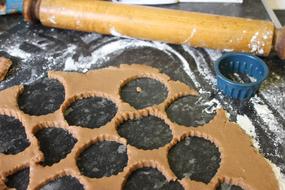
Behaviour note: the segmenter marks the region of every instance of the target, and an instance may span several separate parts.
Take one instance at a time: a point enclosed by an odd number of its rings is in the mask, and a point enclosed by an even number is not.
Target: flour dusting
[[[187,39],[185,39],[185,41],[181,44],[188,44],[189,45],[192,39],[196,33],[197,32],[197,28],[193,28],[191,32],[191,33]]]
[[[8,53],[12,56],[17,57],[23,60],[23,61],[27,61],[31,56],[31,54],[26,52],[25,52],[19,48],[19,45],[15,45],[17,46],[13,46],[8,49],[7,50]]]
[[[269,100],[270,100],[269,104],[283,117],[281,118],[285,118],[285,102],[284,104],[285,91],[282,89],[285,89],[285,78],[281,76],[274,72],[271,72],[270,80],[266,86],[266,89],[262,90],[260,93]]]
[[[194,48],[191,47],[186,45],[184,45],[182,46],[185,51],[190,54],[195,61],[197,65],[198,70],[208,82],[213,84],[214,85],[216,84],[216,80],[215,77],[208,66],[206,61],[201,53]]]
[[[122,53],[125,50],[133,48],[148,47],[158,49],[162,51],[173,58],[173,59],[177,59],[178,58],[182,64],[184,71],[190,76],[196,87],[200,87],[200,84],[198,83],[196,78],[194,74],[191,70],[188,62],[183,56],[170,46],[164,43],[155,41],[153,42],[140,40],[126,39],[121,39],[109,43],[94,51],[90,57],[80,57],[77,61],[72,58],[73,57],[68,57],[65,63],[64,70],[67,71],[88,71],[91,67],[91,66],[95,64],[100,65],[109,59],[111,55],[118,54]]]
[[[64,71],[76,71],[87,72],[91,67],[91,66],[95,64],[99,66],[104,62],[110,59],[109,58],[107,55],[111,54],[112,52],[117,51],[117,48],[113,49],[115,48],[107,45],[102,47],[96,51],[92,52],[91,56],[88,56],[80,55],[77,60],[74,60],[71,55],[66,59],[64,67]]]
[[[87,34],[81,37],[81,39],[84,43],[89,44],[93,41],[101,37],[102,37],[102,35],[95,33],[90,33],[88,34]]]
[[[241,128],[245,131],[247,135],[251,136],[254,147],[258,150],[260,149],[260,147],[259,143],[257,139],[257,135],[256,134],[254,124],[253,126],[252,121],[247,117],[249,116],[243,115],[237,115],[237,122]]]
[[[256,32],[252,37],[249,44],[248,43],[248,48],[249,46],[251,52],[254,53],[261,55],[262,55],[266,52],[264,52],[265,42],[272,36],[272,32],[268,31],[269,30],[264,30],[264,33]]]
[[[66,48],[57,51],[49,50],[50,42],[42,43],[46,39],[37,38],[31,38],[29,41],[30,44],[34,44],[41,49],[48,52],[43,54],[45,59],[48,63],[43,65],[44,71],[53,70],[57,65],[61,64],[61,70],[68,71],[75,71],[86,72],[94,67],[93,66],[100,67],[112,57],[120,54],[126,50],[137,48],[150,47],[161,51],[175,60],[179,60],[182,68],[188,76],[193,82],[196,88],[202,96],[210,97],[205,104],[209,106],[204,112],[212,113],[216,110],[226,105],[232,110],[237,109],[232,107],[231,102],[223,102],[224,97],[219,93],[217,93],[216,84],[216,77],[211,64],[222,56],[222,52],[217,50],[205,49],[202,55],[201,50],[184,45],[180,48],[176,48],[170,45],[160,42],[152,41],[135,40],[121,34],[114,28],[109,32],[116,36],[127,38],[125,39],[114,37],[107,40],[102,43],[104,45],[96,46],[90,50],[90,54],[86,55],[81,54],[77,55],[78,49],[78,45],[72,43],[68,44]],[[254,111],[264,124],[260,126],[255,126],[255,119],[246,115],[236,114],[236,121],[239,125],[248,135],[252,137],[252,142],[255,148],[261,149],[258,137],[256,133],[257,127],[261,127],[266,134],[274,133],[274,147],[285,143],[285,129],[275,116],[273,111],[263,100],[258,94],[249,101],[252,106]],[[19,45],[28,40],[27,39],[15,37],[15,42],[5,46],[0,46],[6,52],[13,56],[21,59],[21,61],[26,63],[15,73],[27,69],[29,75],[23,83],[29,84],[44,76],[44,72],[39,73],[34,69],[26,66],[33,61],[34,57],[29,53],[22,50]],[[272,102],[276,105],[276,111],[285,119],[285,106],[283,98],[274,95],[280,85],[275,86],[271,86],[270,91],[266,92],[262,91],[260,92],[264,97]],[[268,39],[271,34],[267,33],[262,34],[256,33],[252,38],[251,49],[259,53],[263,53],[263,42],[260,42],[260,39]],[[88,45],[92,43],[103,36],[93,33],[81,35],[80,40]],[[284,185],[284,177],[280,171],[282,168],[272,165],[281,185],[281,190],[285,190]],[[190,62],[182,55],[189,54],[195,62],[197,69],[194,70],[189,66]],[[199,81],[197,75],[210,85],[207,88]],[[282,78],[276,74],[277,81],[285,84]],[[210,61],[206,60],[204,56],[205,52],[209,55]],[[118,152],[124,152],[124,147],[119,147]],[[279,156],[277,151],[273,152],[274,156]],[[13,78],[9,78],[4,82],[9,82]],[[214,90],[216,97],[211,97]],[[196,34],[192,30],[191,36]],[[59,55],[54,58],[54,54]],[[0,84],[0,89],[4,85]],[[230,116],[234,115],[233,112]]]
[[[222,52],[218,50],[210,49],[206,48],[205,50],[208,54],[213,62],[216,61],[222,56]]]
[[[279,189],[281,190],[285,190],[285,175],[281,173],[280,168],[278,167],[270,161],[268,160],[267,160],[268,162],[271,166],[275,175],[277,180],[278,180],[279,184]]]
[[[259,32],[256,32],[252,37],[249,44],[248,45],[250,49],[250,50],[252,53],[256,53],[263,54],[264,53],[263,46],[265,45],[263,41],[262,43],[259,39]]]
[[[212,99],[206,102],[203,102],[205,103],[203,104],[209,106],[203,111],[209,114],[215,113],[218,109],[222,108],[222,107],[219,101],[215,98]]]
[[[115,27],[112,27],[110,30],[110,34],[114,36],[121,37],[128,37],[126,36],[125,36],[118,32]]]
[[[285,133],[284,126],[277,121],[277,120],[270,109],[268,107],[257,95],[250,100],[253,104],[256,111],[261,118],[264,122],[265,123],[267,123],[268,129],[276,135],[275,142],[275,143],[279,143],[281,144],[284,142],[285,138]]]
[[[56,17],[53,15],[48,18],[48,19],[52,24],[56,24],[57,22],[56,21]]]

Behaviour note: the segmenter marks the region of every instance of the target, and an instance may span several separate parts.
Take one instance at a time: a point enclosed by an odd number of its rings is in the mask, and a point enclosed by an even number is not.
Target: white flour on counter
[[[237,115],[237,122],[239,125],[246,133],[247,134],[252,138],[252,142],[254,146],[258,151],[260,148],[259,142],[257,140],[257,136],[255,130],[255,128],[250,119],[245,115]]]
[[[209,49],[205,49],[205,50],[208,54],[213,62],[217,60],[222,56],[222,52],[218,50]]]
[[[8,53],[12,56],[21,58],[23,61],[27,61],[31,56],[31,54],[24,51],[20,49],[19,50],[19,45],[15,45],[17,46],[13,46],[8,49],[7,48],[7,53]]]
[[[276,119],[272,112],[264,102],[257,96],[256,96],[249,100],[253,103],[254,107],[258,114],[264,122],[265,123],[267,124],[269,128],[268,129],[276,135],[275,142],[278,143],[282,144],[282,142],[285,142],[285,131],[282,125]]]
[[[95,64],[99,66],[101,64],[109,59],[108,55],[113,52],[114,52],[114,48],[113,50],[112,47],[107,47],[107,45],[99,49],[93,52],[92,52],[91,56],[80,56],[76,62],[72,57],[72,54],[68,56],[65,62],[64,67],[64,71],[78,71],[87,72],[91,67],[91,66]]]
[[[87,57],[81,56],[76,62],[70,55],[66,60],[64,68],[65,71],[77,71],[79,70],[83,72],[87,72],[93,64],[100,65],[109,60],[111,55],[117,55],[121,53],[125,50],[129,49],[145,47],[149,47],[161,50],[162,51],[174,59],[178,58],[182,64],[184,70],[191,78],[196,87],[200,87],[200,85],[195,77],[194,73],[190,69],[188,61],[178,52],[170,46],[164,43],[158,42],[153,42],[140,40],[126,39],[120,39],[115,41],[108,43],[100,48],[93,52],[91,56]]]
[[[86,56],[80,55],[76,60],[72,57],[75,55],[77,46],[73,44],[69,45],[67,49],[64,49],[58,57],[54,58],[48,54],[46,56],[46,60],[51,63],[47,66],[46,70],[51,70],[53,66],[63,61],[63,67],[64,71],[77,71],[86,72],[91,69],[93,65],[99,66],[110,59],[112,56],[121,54],[125,50],[134,48],[149,47],[157,49],[162,51],[174,59],[178,59],[181,63],[182,67],[186,74],[190,77],[194,84],[201,94],[211,94],[209,90],[203,88],[196,78],[194,73],[191,69],[187,60],[181,53],[169,45],[164,43],[130,39],[124,39],[112,38],[116,39],[105,44],[92,52],[90,56]],[[284,142],[285,136],[285,130],[281,124],[277,121],[269,107],[257,96],[251,99],[254,109],[269,128],[263,130],[274,133],[276,136],[276,143],[280,143]],[[201,53],[197,50],[185,45],[181,48],[191,56],[192,56],[196,63],[200,75],[214,88],[216,83],[215,74],[209,66]],[[258,149],[260,148],[256,132],[256,126],[254,126],[252,121],[245,115],[237,115],[237,122],[246,133],[252,137],[253,145]],[[28,63],[32,59],[31,54],[25,52],[16,45],[13,45],[3,49],[11,55],[19,58]],[[205,49],[206,53],[208,53],[212,62],[216,61],[222,54],[220,51]],[[81,37],[82,41],[88,44],[101,36],[96,34],[88,34]],[[212,112],[221,107],[219,100],[215,99],[209,100],[209,105],[215,105],[209,112]],[[28,84],[42,77],[42,75],[38,75],[33,71],[31,71],[31,77],[24,83]],[[280,183],[284,183],[285,179],[280,172],[280,168],[277,168],[274,164],[273,168],[277,176],[280,180]],[[282,101],[273,96],[274,92],[272,92],[271,96],[267,95],[273,101]],[[285,111],[280,108],[280,115],[285,115]],[[16,44],[20,44],[25,39],[20,39]],[[44,43],[41,48],[45,49]],[[280,102],[280,106],[282,106],[282,102]]]
[[[184,45],[182,46],[185,51],[192,56],[193,59],[195,60],[199,73],[203,75],[204,79],[205,79],[210,83],[213,85],[217,84],[216,83],[215,77],[208,66],[206,62],[206,61],[201,53],[194,48],[191,47],[186,45]]]
[[[267,160],[270,165],[272,168],[277,180],[278,180],[279,184],[279,189],[281,190],[285,190],[285,175],[281,173],[280,168],[278,167],[270,161],[268,160]]]
[[[281,117],[285,118],[285,101],[284,103],[285,91],[282,89],[285,89],[285,78],[280,76],[274,72],[271,72],[270,80],[275,82],[272,82],[269,84],[265,86],[269,86],[264,90],[260,92],[260,93],[269,100],[270,100],[269,104],[271,104],[274,108],[281,116]]]
[[[93,41],[103,36],[100,34],[94,33],[90,33],[85,35],[79,38],[83,39],[81,40],[83,41],[87,44],[88,44]]]

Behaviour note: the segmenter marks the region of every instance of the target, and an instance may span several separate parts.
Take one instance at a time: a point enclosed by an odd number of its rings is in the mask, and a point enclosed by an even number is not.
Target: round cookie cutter
[[[231,98],[241,100],[247,100],[251,98],[257,91],[264,80],[268,77],[269,71],[268,67],[263,60],[255,56],[243,53],[227,53],[217,60],[215,64],[215,70],[217,77],[217,83],[218,89],[222,91],[225,95]],[[245,83],[233,81],[229,76],[231,74],[238,74],[245,75],[249,78],[251,82]]]

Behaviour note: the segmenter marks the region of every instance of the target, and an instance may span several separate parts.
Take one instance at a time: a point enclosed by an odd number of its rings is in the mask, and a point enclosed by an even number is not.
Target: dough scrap
[[[173,101],[182,96],[189,95],[198,95],[198,93],[181,82],[171,80],[168,76],[160,73],[158,69],[141,65],[122,65],[119,67],[110,67],[98,70],[90,71],[85,74],[70,72],[59,72],[53,71],[49,72],[49,77],[59,80],[65,87],[66,98],[60,109],[50,114],[36,117],[25,114],[21,112],[17,104],[17,98],[23,87],[21,86],[15,86],[7,89],[0,92],[0,114],[4,114],[18,118],[22,122],[31,143],[31,145],[23,151],[15,155],[8,155],[0,154],[0,184],[4,184],[5,178],[9,175],[24,167],[30,166],[30,180],[28,188],[32,190],[37,189],[49,181],[60,176],[69,175],[76,177],[84,186],[86,190],[98,189],[103,190],[121,190],[125,181],[132,171],[142,167],[154,167],[161,171],[169,181],[177,179],[168,164],[167,153],[170,148],[178,142],[188,136],[195,136],[207,139],[214,143],[218,148],[221,154],[221,162],[216,174],[212,179],[209,184],[193,181],[187,178],[178,181],[184,186],[185,190],[214,190],[222,182],[238,185],[247,190],[279,190],[278,183],[271,167],[264,157],[252,146],[251,138],[236,124],[228,121],[224,110],[220,109],[212,121],[198,128],[181,126],[168,120],[165,110]],[[86,146],[97,141],[108,140],[112,140],[127,144],[127,140],[119,136],[116,130],[117,125],[127,119],[139,118],[148,115],[152,115],[160,117],[168,123],[173,135],[172,141],[165,146],[158,149],[146,151],[127,145],[128,154],[128,165],[117,175],[109,177],[98,178],[89,178],[82,175],[79,170],[76,164],[76,158]],[[98,96],[110,99],[117,104],[118,109],[118,113],[111,121],[101,128],[91,129],[72,126],[68,126],[63,115],[65,109],[76,99],[91,96]],[[147,77],[159,80],[166,85],[168,92],[168,96],[165,101],[160,104],[140,110],[136,110],[127,103],[122,102],[119,95],[120,87],[128,81],[141,77]],[[49,167],[44,167],[37,163],[43,159],[43,154],[39,150],[39,146],[33,133],[39,127],[48,127],[51,126],[57,126],[67,130],[78,140],[71,152],[63,159],[59,162]]]

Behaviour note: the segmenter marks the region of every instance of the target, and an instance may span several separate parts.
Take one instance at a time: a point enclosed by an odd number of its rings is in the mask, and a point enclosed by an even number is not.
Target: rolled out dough
[[[4,184],[5,178],[9,175],[24,167],[30,166],[30,179],[28,189],[36,189],[47,183],[48,181],[63,175],[71,175],[79,180],[84,186],[86,190],[96,189],[105,190],[121,190],[125,180],[134,170],[143,167],[154,167],[160,170],[169,181],[178,179],[171,170],[167,158],[168,150],[178,142],[183,139],[189,136],[195,136],[209,140],[217,146],[221,154],[221,162],[216,174],[208,184],[198,182],[185,178],[178,181],[184,186],[185,190],[214,190],[218,186],[220,182],[224,182],[240,186],[246,190],[279,190],[278,183],[271,167],[266,160],[252,145],[251,138],[236,124],[228,121],[224,110],[218,110],[216,115],[213,120],[203,126],[197,127],[185,127],[172,122],[168,119],[165,110],[173,101],[182,96],[189,95],[198,95],[197,92],[180,82],[171,80],[168,76],[160,73],[157,69],[140,65],[122,65],[118,68],[112,67],[91,71],[85,74],[68,72],[49,72],[49,77],[59,80],[65,86],[66,99],[60,109],[53,113],[46,115],[37,117],[28,115],[21,112],[17,104],[17,96],[21,92],[22,86],[15,86],[0,92],[0,114],[5,114],[18,118],[22,122],[25,129],[31,145],[23,151],[15,155],[8,155],[0,154],[0,184]],[[148,115],[153,115],[162,119],[169,125],[173,135],[173,140],[165,146],[158,149],[146,151],[127,145],[128,159],[128,165],[117,175],[109,177],[97,178],[89,178],[82,175],[79,170],[76,164],[76,158],[84,148],[91,143],[98,141],[108,140],[117,141],[123,144],[127,144],[127,140],[119,136],[116,129],[119,123],[129,119],[139,118]],[[117,105],[118,111],[115,117],[108,123],[100,128],[92,129],[70,126],[65,122],[63,114],[65,109],[76,99],[91,96],[98,96],[110,99]],[[136,110],[127,103],[122,102],[119,95],[119,90],[122,85],[129,81],[141,77],[149,77],[161,81],[168,88],[168,96],[165,101],[160,104],[140,110]],[[52,125],[67,130],[78,140],[70,154],[59,162],[49,167],[42,167],[38,162],[43,159],[43,155],[40,151],[34,132],[39,127],[48,127]]]

